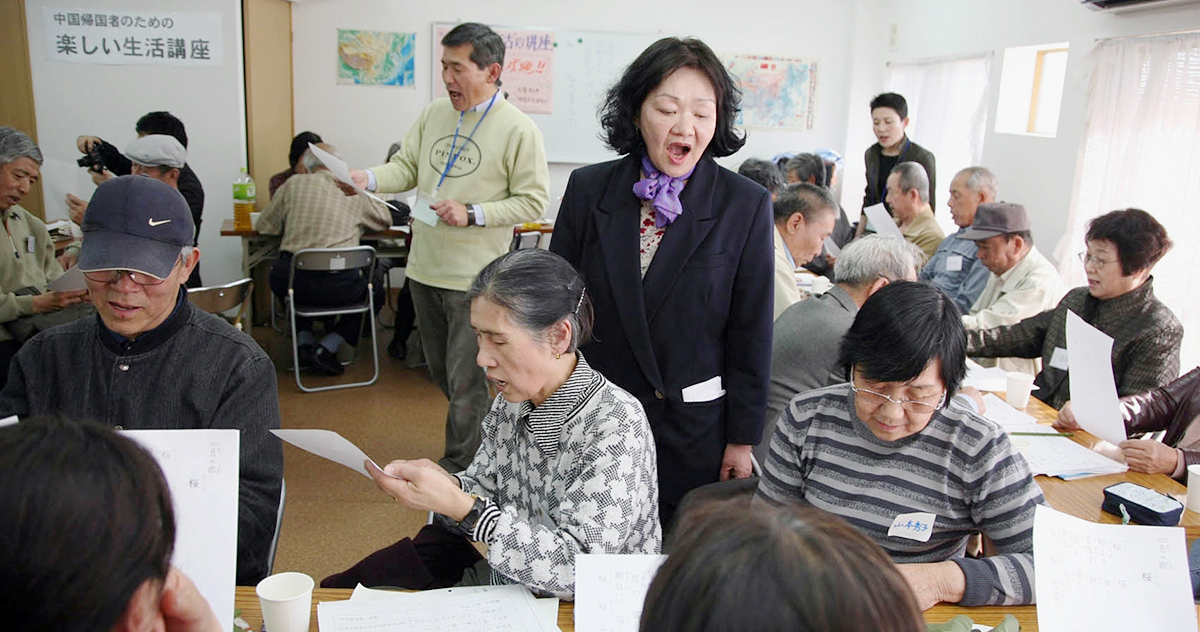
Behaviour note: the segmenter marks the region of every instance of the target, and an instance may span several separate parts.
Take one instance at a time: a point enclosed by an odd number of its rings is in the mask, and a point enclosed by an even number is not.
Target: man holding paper
[[[13,359],[8,381],[0,395],[0,416],[60,416],[73,420],[87,420],[128,429],[235,429],[239,431],[239,467],[237,583],[254,585],[269,572],[267,564],[275,528],[283,471],[282,449],[279,440],[268,432],[280,426],[275,369],[265,352],[252,338],[190,304],[184,284],[201,254],[192,244],[194,229],[188,204],[178,192],[155,179],[130,175],[107,180],[95,190],[82,226],[85,238],[79,261],[97,317],[85,318],[42,332],[26,343]]]
[[[489,399],[483,371],[474,363],[478,350],[464,293],[481,268],[508,250],[514,225],[539,218],[547,208],[549,176],[542,135],[531,119],[506,100],[499,88],[505,48],[500,36],[483,24],[463,23],[443,37],[442,78],[449,96],[435,100],[421,113],[399,150],[386,165],[350,172],[355,184],[370,191],[399,192],[417,188],[412,241],[406,272],[412,291],[418,330],[431,374],[451,403],[447,414],[446,451],[439,463],[452,472],[468,466],[480,443],[479,424],[487,411]]]
[[[387,228],[391,223],[391,214],[386,204],[367,195],[347,195],[334,176],[316,155],[313,148],[308,148],[299,160],[304,170],[286,180],[260,216],[256,227],[259,234],[282,235],[279,257],[273,263],[269,280],[272,291],[282,299],[287,296],[292,256],[297,251],[308,248],[345,248],[358,246],[363,233]],[[345,369],[336,356],[342,343],[356,346],[362,325],[363,313],[342,315],[318,343],[313,333],[313,319],[296,316],[300,369],[314,371],[326,375],[341,375]],[[297,300],[310,305],[343,305],[365,299],[369,278],[361,269],[330,272],[297,270],[294,282]],[[375,304],[377,309],[382,306],[382,286],[378,286]],[[323,144],[316,147],[331,153],[335,148]]]

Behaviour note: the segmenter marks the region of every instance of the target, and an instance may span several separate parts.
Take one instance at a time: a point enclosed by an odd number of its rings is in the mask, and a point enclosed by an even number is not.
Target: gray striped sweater
[[[1018,455],[1002,428],[954,402],[939,411],[922,432],[890,443],[877,439],[855,414],[852,393],[847,383],[796,395],[782,413],[770,446],[770,452],[756,496],[775,503],[804,503],[842,517],[885,549],[896,563],[918,563],[954,560],[966,576],[966,590],[961,605],[1034,603],[1032,542],[1034,506],[1046,503],[1023,458]],[[928,542],[887,535],[897,515],[928,511],[936,516]],[[995,544],[1000,554],[978,560],[963,557],[969,535],[983,531]]]

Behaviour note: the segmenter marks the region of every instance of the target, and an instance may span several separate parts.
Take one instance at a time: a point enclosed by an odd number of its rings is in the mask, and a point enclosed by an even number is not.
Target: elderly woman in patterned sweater
[[[577,349],[589,336],[593,312],[582,279],[563,258],[546,251],[534,249],[510,252],[485,267],[469,289],[471,321],[479,342],[477,361],[500,393],[482,423],[482,444],[467,470],[452,476],[430,461],[392,461],[382,471],[367,465],[379,487],[408,507],[441,515],[440,524],[488,547],[487,560],[473,560],[458,584],[521,583],[539,593],[574,598],[574,559],[579,553],[659,553],[661,546],[655,447],[648,420],[638,400],[591,369]],[[418,534],[416,550],[429,569],[445,568],[447,560],[436,557]],[[465,564],[460,563],[449,573],[457,575]]]

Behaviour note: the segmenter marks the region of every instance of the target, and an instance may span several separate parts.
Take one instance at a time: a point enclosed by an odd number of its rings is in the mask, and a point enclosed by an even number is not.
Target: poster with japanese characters
[[[117,65],[155,65],[201,67],[223,65],[222,15],[215,13],[179,13],[47,7],[43,9],[48,61]]]
[[[553,114],[554,63],[554,52],[557,45],[553,31],[492,27],[505,43],[505,56],[501,74],[502,90],[511,103],[526,114]],[[444,84],[440,80],[442,51],[441,40],[455,25],[451,24],[434,24],[434,66],[433,98],[447,95]]]

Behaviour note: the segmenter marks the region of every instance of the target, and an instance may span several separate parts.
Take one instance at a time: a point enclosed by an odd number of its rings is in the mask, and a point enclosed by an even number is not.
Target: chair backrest
[[[242,320],[249,305],[249,299],[253,293],[253,282],[251,278],[244,278],[225,285],[194,288],[188,288],[188,301],[203,311],[215,314],[221,314],[240,305],[240,308],[233,324],[240,329]]]
[[[542,233],[537,230],[525,230],[518,226],[514,228],[514,234],[513,239],[510,245],[510,251],[538,248],[540,244]]]
[[[292,274],[297,270],[322,271],[331,271],[352,270],[360,268],[370,268],[374,264],[375,250],[372,246],[359,246],[346,248],[301,249],[293,254],[292,263]]]

